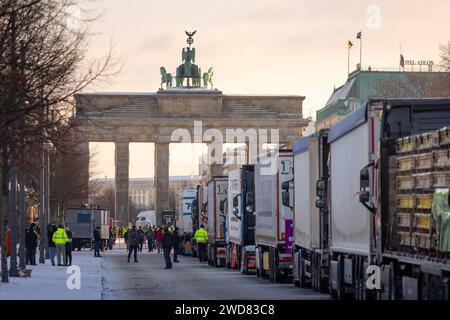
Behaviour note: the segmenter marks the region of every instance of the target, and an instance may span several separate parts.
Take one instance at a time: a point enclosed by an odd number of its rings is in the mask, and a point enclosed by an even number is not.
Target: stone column
[[[123,226],[127,226],[130,221],[129,216],[129,142],[116,142],[115,145],[115,219],[119,221],[119,225]]]
[[[223,145],[221,144],[207,143],[207,159],[208,173],[208,177],[211,178],[215,176],[219,176],[223,175],[223,166],[224,162],[223,157]]]
[[[158,225],[162,224],[162,211],[169,209],[169,161],[170,157],[169,152],[169,147],[170,143],[166,142],[156,142],[155,145],[155,191],[156,197],[155,210],[157,223]]]
[[[75,153],[74,157],[80,160],[81,165],[80,166],[80,170],[79,175],[82,182],[82,195],[80,201],[82,203],[88,204],[89,200],[89,169],[90,159],[89,142],[85,141],[81,141],[76,144],[75,149]]]

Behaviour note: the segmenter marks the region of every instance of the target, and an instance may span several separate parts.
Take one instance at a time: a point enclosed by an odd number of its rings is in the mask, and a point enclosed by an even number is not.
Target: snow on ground
[[[95,258],[92,251],[73,252],[73,258],[72,265],[80,267],[80,289],[68,289],[67,284],[69,277],[73,280],[76,274],[67,273],[68,267],[51,266],[50,260],[46,260],[46,264],[39,264],[36,266],[27,266],[27,269],[32,269],[32,275],[28,278],[9,278],[9,283],[0,283],[0,300],[76,300],[80,299],[85,300],[98,300],[102,298],[102,272],[101,270],[102,258]],[[71,287],[73,288],[75,282],[71,281]]]

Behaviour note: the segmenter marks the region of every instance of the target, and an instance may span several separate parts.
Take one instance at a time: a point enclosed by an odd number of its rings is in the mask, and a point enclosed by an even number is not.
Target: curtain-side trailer
[[[245,274],[254,273],[256,268],[255,253],[255,236],[254,191],[254,165],[244,165],[240,168],[229,172],[228,177],[228,198],[227,231],[227,267],[236,268]]]
[[[431,223],[430,214],[432,200],[430,195],[413,186],[404,194],[396,191],[400,183],[413,184],[412,176],[405,175],[411,181],[407,183],[395,173],[404,166],[411,172],[419,173],[423,161],[437,161],[431,157],[427,160],[422,160],[423,155],[412,150],[402,159],[402,155],[396,153],[396,142],[404,138],[412,140],[410,136],[439,129],[450,125],[450,99],[400,99],[398,100],[374,100],[359,108],[331,128],[328,141],[330,145],[330,215],[331,219],[330,268],[330,279],[331,293],[339,298],[350,297],[357,299],[364,299],[374,297],[413,299],[420,298],[424,291],[431,296],[430,290],[439,290],[442,296],[448,295],[448,281],[449,273],[447,251],[432,246],[436,231],[432,227],[428,227],[428,238],[421,235],[426,234],[423,229],[417,229],[418,217],[423,217]],[[381,288],[368,286],[368,270],[375,272],[377,267],[381,267],[381,275],[376,273],[374,277],[380,277]],[[407,224],[404,233],[399,233],[399,224]]]
[[[293,274],[294,284],[301,287],[310,284],[314,290],[323,292],[327,291],[329,278],[329,261],[328,240],[329,216],[324,204],[326,197],[324,188],[328,180],[328,157],[329,153],[328,140],[329,130],[325,129],[311,135],[295,141],[293,148],[294,160],[294,223]]]
[[[208,224],[207,228],[208,232],[208,262],[209,264],[217,267],[226,265],[226,250],[225,246],[226,232],[226,206],[228,190],[228,177],[224,176],[215,176],[207,183],[207,195],[208,203],[207,207],[208,219]]]
[[[258,156],[255,166],[255,211],[256,221],[255,226],[256,262],[256,272],[258,277],[268,277],[270,281],[279,281],[291,275],[292,271],[292,263],[293,219],[293,209],[292,205],[286,205],[282,200],[284,194],[281,187],[283,183],[291,182],[293,178],[293,159],[291,150],[279,150],[277,151],[271,151],[265,154]]]

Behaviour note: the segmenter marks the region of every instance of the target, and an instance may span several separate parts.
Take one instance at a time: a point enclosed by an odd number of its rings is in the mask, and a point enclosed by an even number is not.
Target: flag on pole
[[[358,32],[356,38],[358,39],[362,39],[362,32]]]
[[[348,44],[348,49],[351,49],[353,46],[353,44],[349,39]]]
[[[400,65],[403,69],[405,65],[405,62],[403,54],[400,54]]]

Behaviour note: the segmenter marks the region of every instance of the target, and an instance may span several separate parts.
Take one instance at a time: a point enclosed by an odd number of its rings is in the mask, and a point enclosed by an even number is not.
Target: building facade
[[[155,206],[155,178],[129,178],[129,197],[136,207],[143,210],[154,210]],[[192,187],[197,185],[201,178],[201,176],[169,176],[169,202],[172,208],[177,207],[177,200],[181,194],[181,190],[185,187]],[[115,188],[115,178],[106,178],[104,179],[98,179],[96,182],[100,191],[109,188]]]
[[[450,72],[426,72],[404,71],[356,71],[350,74],[345,84],[335,89],[324,107],[316,112],[316,130],[327,128],[354,110],[360,105],[365,103],[370,99],[414,98],[439,97],[446,97],[450,96]]]

